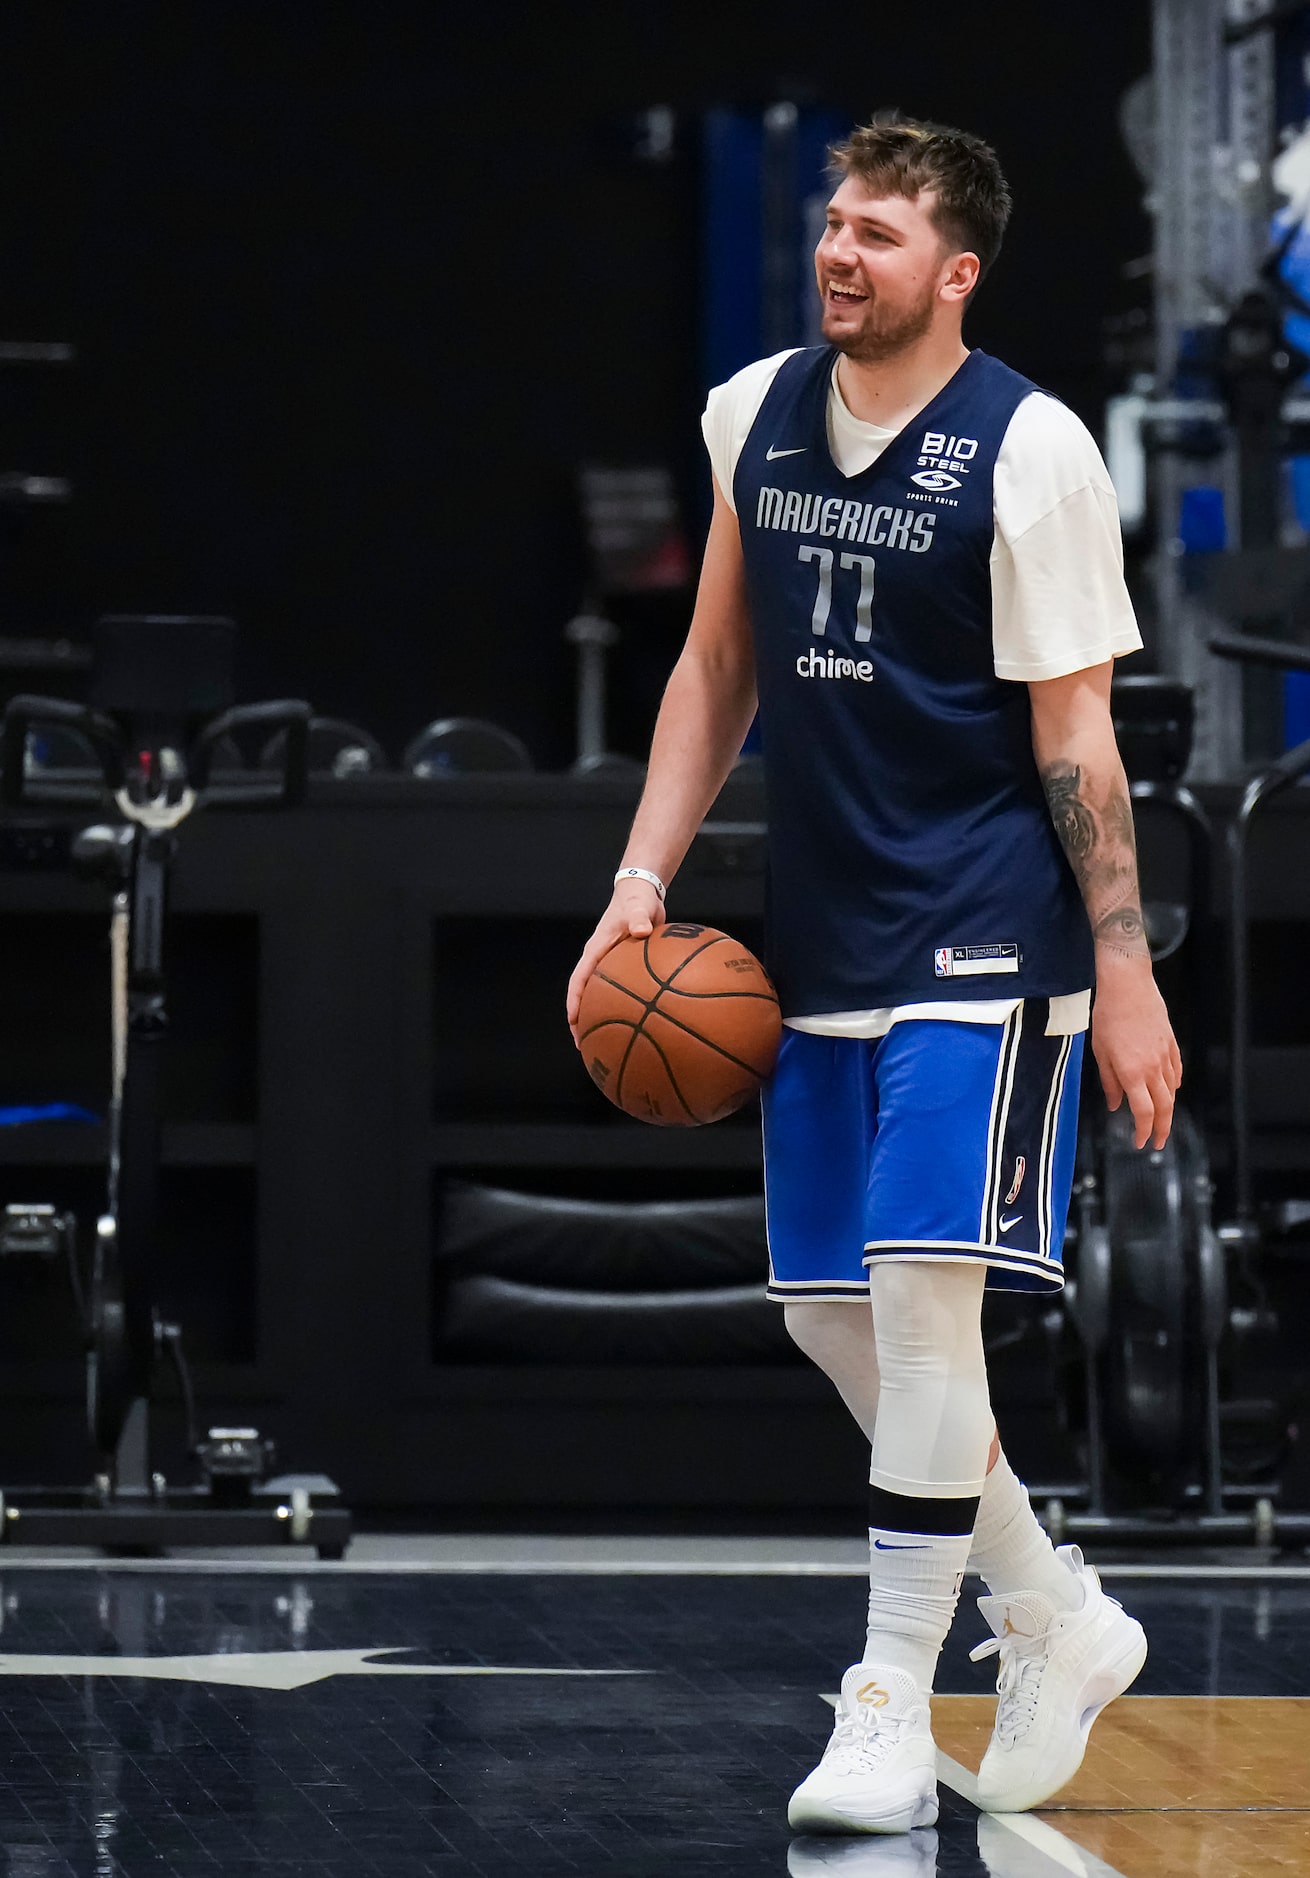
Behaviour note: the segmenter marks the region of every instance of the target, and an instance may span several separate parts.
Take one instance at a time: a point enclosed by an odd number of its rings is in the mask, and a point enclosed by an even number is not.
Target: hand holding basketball
[[[682,922],[661,925],[648,936],[626,936],[605,953],[581,990],[576,1035],[590,1075],[608,1098],[632,1116],[662,1126],[694,1126],[723,1118],[752,1098],[774,1067],[782,1025],[776,992],[761,965],[743,945],[715,929]]]
[[[663,903],[653,886],[640,878],[625,878],[617,882],[609,905],[587,943],[570,979],[567,994],[567,1017],[575,1042],[579,1043],[578,1028],[579,1006],[583,991],[599,961],[621,940],[628,937],[645,938],[666,920]]]

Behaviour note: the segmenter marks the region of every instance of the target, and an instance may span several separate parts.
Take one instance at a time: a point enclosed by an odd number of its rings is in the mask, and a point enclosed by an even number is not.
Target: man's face
[[[929,217],[935,198],[926,190],[913,200],[896,195],[870,195],[867,186],[855,177],[846,177],[831,198],[827,214],[827,225],[815,251],[816,277],[822,303],[823,337],[858,363],[888,359],[925,336],[939,309],[963,297],[957,290],[942,298],[942,289],[954,279],[954,257]]]

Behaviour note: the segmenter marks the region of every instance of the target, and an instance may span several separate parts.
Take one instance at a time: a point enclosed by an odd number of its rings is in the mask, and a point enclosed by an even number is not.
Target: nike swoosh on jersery
[[[1016,1215],[1008,1219],[1001,1219],[999,1223],[1000,1232],[1006,1233],[1024,1217],[1021,1215]]]
[[[909,1545],[889,1544],[879,1539],[874,1539],[875,1549],[883,1550],[932,1549],[925,1545]]]
[[[770,446],[766,452],[766,461],[772,461],[793,454],[804,453],[807,447],[805,446],[780,450]]]

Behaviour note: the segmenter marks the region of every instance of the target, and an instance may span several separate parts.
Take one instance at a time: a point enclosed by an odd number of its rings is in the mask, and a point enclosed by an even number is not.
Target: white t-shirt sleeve
[[[702,420],[702,430],[714,476],[728,504],[735,510],[733,483],[740,453],[778,369],[796,347],[744,367],[729,380],[710,391]]]
[[[1036,681],[1064,676],[1140,649],[1142,642],[1124,580],[1122,538],[1114,490],[1097,446],[1081,420],[1055,399],[1033,392],[1016,409],[998,453],[994,475],[995,540],[991,557],[994,667],[999,678],[1018,681]]]

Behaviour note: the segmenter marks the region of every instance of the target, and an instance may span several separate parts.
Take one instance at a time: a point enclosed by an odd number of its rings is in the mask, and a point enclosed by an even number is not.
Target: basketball
[[[623,939],[603,957],[583,991],[577,1032],[587,1069],[602,1092],[627,1114],[658,1126],[689,1127],[720,1120],[750,1101],[775,1066],[782,1025],[777,996],[766,972],[750,951],[729,935],[705,926],[680,922],[662,925],[650,937]]]

